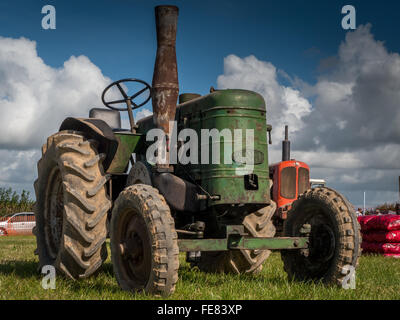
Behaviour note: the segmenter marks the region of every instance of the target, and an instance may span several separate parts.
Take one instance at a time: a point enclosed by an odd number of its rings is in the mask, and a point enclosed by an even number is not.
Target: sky
[[[361,206],[366,191],[367,207],[398,200],[398,178],[400,171],[400,111],[400,41],[396,32],[400,14],[400,1],[309,1],[291,0],[269,1],[187,1],[168,1],[179,7],[177,54],[180,91],[207,94],[211,86],[218,88],[241,88],[257,91],[265,97],[267,108],[267,121],[273,125],[273,144],[270,149],[270,163],[279,161],[284,124],[289,124],[293,157],[310,165],[312,178],[326,179],[328,185],[343,193],[354,205]],[[9,0],[0,2],[0,187],[11,187],[19,191],[26,188],[34,196],[32,183],[36,178],[36,163],[40,157],[40,148],[48,136],[56,132],[66,116],[86,117],[90,108],[101,106],[100,96],[103,89],[112,81],[128,77],[135,77],[151,83],[156,50],[154,6],[166,3],[157,1],[109,0],[65,1]],[[342,6],[351,4],[356,9],[356,30],[342,29]],[[56,29],[42,29],[42,7],[49,4],[56,8]],[[150,103],[134,114],[139,118],[152,113]]]

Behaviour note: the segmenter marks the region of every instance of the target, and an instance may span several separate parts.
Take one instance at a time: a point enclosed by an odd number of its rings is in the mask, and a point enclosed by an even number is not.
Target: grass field
[[[181,266],[176,291],[169,299],[187,300],[206,299],[232,299],[236,300],[247,299],[400,299],[400,260],[386,258],[379,256],[362,256],[356,276],[356,290],[345,290],[340,288],[326,287],[318,283],[296,283],[288,281],[281,262],[279,253],[273,253],[267,261],[261,274],[256,276],[246,275],[222,275],[206,274],[191,269],[181,256]],[[32,254],[35,247],[35,240],[33,236],[0,237],[0,299],[156,299],[155,297],[139,294],[133,295],[120,290],[114,277],[110,260],[108,259],[101,272],[93,277],[79,282],[57,277],[55,290],[44,290],[41,285],[41,274],[37,272],[37,257]]]

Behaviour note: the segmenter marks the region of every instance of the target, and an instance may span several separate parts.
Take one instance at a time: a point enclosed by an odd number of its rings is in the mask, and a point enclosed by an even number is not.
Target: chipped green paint
[[[227,238],[223,239],[186,239],[178,240],[179,250],[183,252],[196,251],[217,251],[240,250],[278,250],[303,249],[308,247],[308,237],[287,237],[265,238],[253,238],[237,235],[231,235]]]
[[[186,170],[210,195],[219,196],[219,200],[208,201],[207,206],[238,204],[255,204],[266,205],[270,203],[270,186],[268,160],[266,113],[265,102],[262,96],[252,91],[235,89],[215,91],[207,95],[183,103],[178,106],[175,119],[178,124],[178,131],[187,128],[195,130],[199,138],[199,157],[202,153],[200,145],[206,143],[201,140],[201,129],[216,129],[220,132],[225,129],[230,130],[232,138],[227,141],[231,146],[234,139],[234,130],[242,128],[242,148],[243,154],[255,154],[254,168],[251,173],[257,176],[258,188],[254,190],[246,189],[245,185],[245,172],[246,164],[238,160],[239,153],[231,147],[227,156],[233,163],[224,165],[225,153],[224,141],[222,135],[214,141],[210,140],[208,164],[200,163],[187,165]],[[144,134],[153,127],[152,118],[149,117],[138,122],[138,131]],[[254,144],[253,149],[246,145],[246,129],[254,129]],[[220,164],[211,163],[213,145],[220,149]],[[187,178],[185,172],[181,172],[178,165],[176,175]]]
[[[261,250],[270,249],[270,250],[293,249],[300,249],[308,247],[308,237],[287,237],[265,238],[249,238],[238,236],[240,237],[233,237],[232,235],[230,243],[230,249],[238,249]]]

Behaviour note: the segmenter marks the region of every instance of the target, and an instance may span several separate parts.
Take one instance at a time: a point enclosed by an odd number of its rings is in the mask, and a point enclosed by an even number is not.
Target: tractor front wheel
[[[158,190],[150,186],[141,184],[135,184],[124,189],[115,202],[112,213],[110,229],[111,247],[111,255],[115,276],[120,287],[124,290],[135,292],[143,291],[147,293],[166,296],[174,292],[178,277],[179,259],[179,248],[174,223],[169,207]]]
[[[310,280],[323,282],[327,284],[336,284],[341,286],[350,272],[356,268],[361,251],[360,246],[361,239],[359,227],[354,210],[344,196],[332,189],[324,187],[308,190],[294,202],[285,222],[283,232],[285,237],[294,237],[303,236],[306,229],[311,227],[309,235],[309,248],[298,250],[283,250],[281,254],[286,272],[291,280],[306,281]]]

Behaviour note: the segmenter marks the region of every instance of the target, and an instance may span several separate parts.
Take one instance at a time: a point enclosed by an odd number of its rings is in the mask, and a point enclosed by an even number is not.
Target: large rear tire
[[[200,261],[192,265],[198,267],[201,271],[209,273],[231,273],[235,274],[250,273],[259,273],[262,269],[262,265],[272,252],[269,250],[230,250],[232,251],[210,252],[201,252]],[[271,205],[246,216],[243,221],[245,232],[254,237],[273,237],[276,231],[275,227],[271,219],[275,211],[276,207],[275,202],[271,201]]]
[[[341,286],[352,268],[356,269],[361,251],[360,246],[361,238],[359,225],[353,208],[344,196],[332,189],[324,187],[308,190],[293,203],[292,208],[288,213],[288,217],[284,224],[283,235],[289,237],[304,236],[301,232],[303,225],[307,224],[311,226],[309,249],[295,250],[282,250],[281,255],[284,263],[284,267],[290,280],[306,281],[310,280],[317,281],[322,281],[327,284],[336,284]]]
[[[107,231],[106,226],[107,213],[112,206],[106,192],[106,183],[109,177],[103,172],[102,162],[104,154],[98,154],[96,141],[86,139],[82,133],[71,131],[61,131],[49,137],[46,144],[42,148],[42,157],[38,163],[38,178],[35,182],[36,204],[35,208],[36,226],[34,232],[37,243],[37,252],[39,256],[39,267],[46,265],[52,265],[68,277],[75,279],[88,277],[98,270],[107,257],[106,238]]]
[[[132,292],[144,292],[152,294],[165,296],[174,292],[176,283],[178,279],[179,257],[179,250],[174,221],[170,213],[169,207],[158,190],[150,186],[141,184],[135,184],[124,189],[115,202],[112,213],[110,230],[111,244],[111,255],[115,276],[120,287],[124,290]]]

